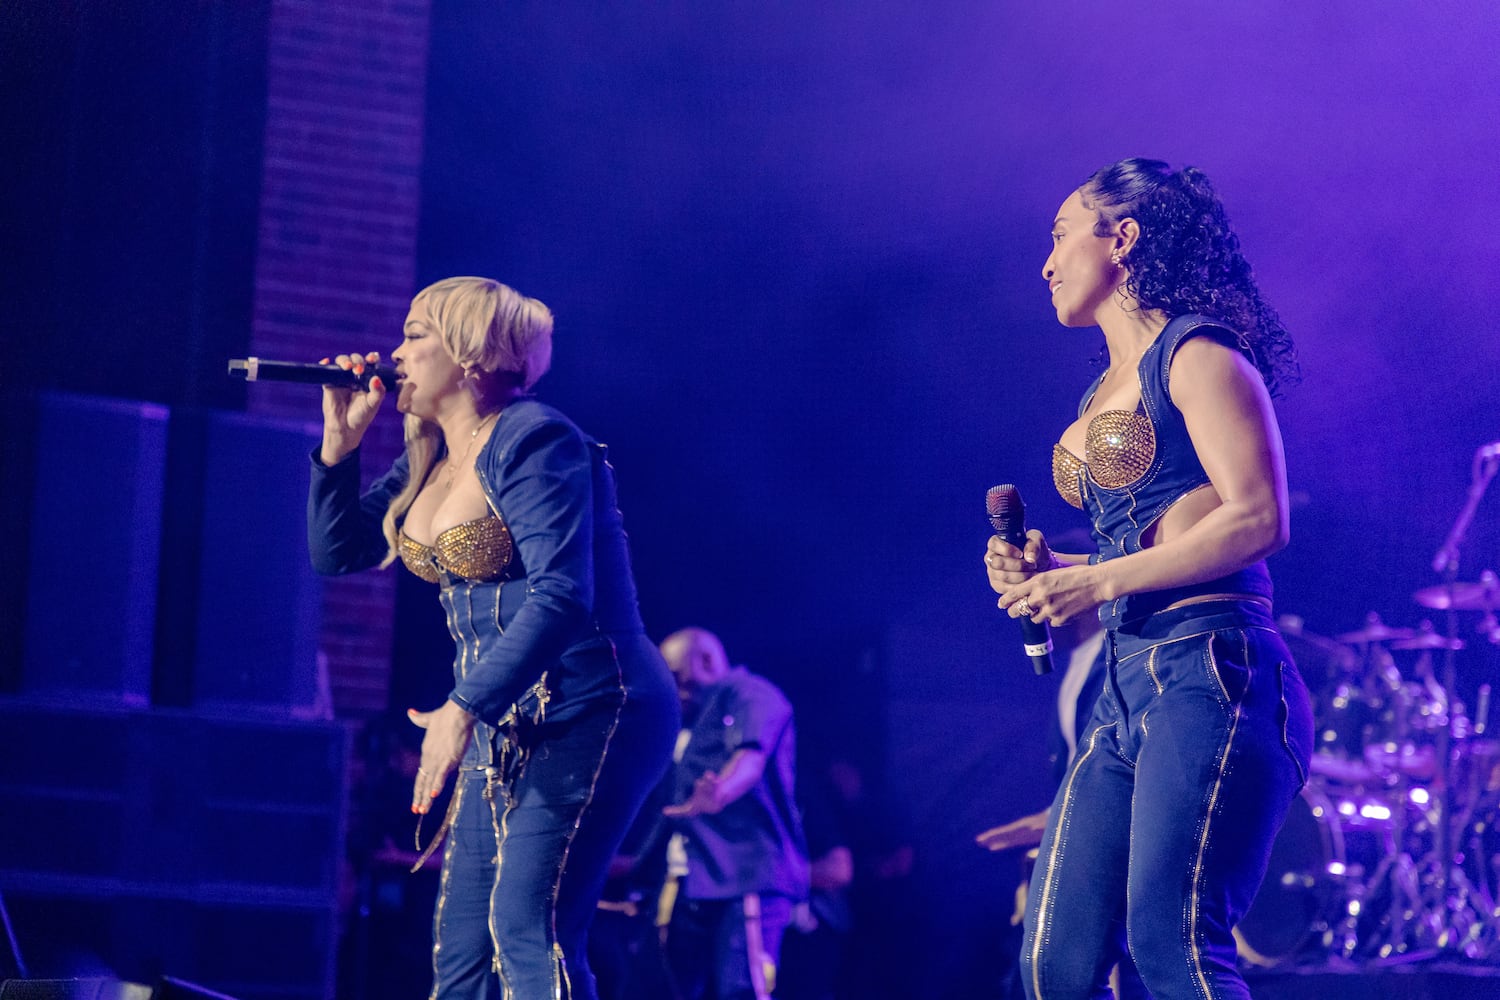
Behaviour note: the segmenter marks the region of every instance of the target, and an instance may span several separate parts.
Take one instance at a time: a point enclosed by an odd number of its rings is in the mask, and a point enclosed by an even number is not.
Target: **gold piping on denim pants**
[[[428,1000],[435,1000],[441,985],[437,960],[442,943],[443,916],[447,900],[451,875],[451,857],[454,850],[454,841],[450,839],[446,848],[440,881],[440,887],[435,907],[433,922],[433,945],[432,950],[433,986]],[[432,843],[413,868],[413,872],[418,871],[440,841],[435,837]],[[454,808],[463,793],[463,781],[457,780],[453,801],[454,805],[450,806],[449,816],[455,815]],[[420,851],[420,818],[417,833],[418,847]],[[448,822],[445,818],[445,829]]]
[[[1054,891],[1053,880],[1062,839],[1062,826],[1069,821],[1073,797],[1073,781],[1082,763],[1096,751],[1100,733],[1107,727],[1099,726],[1090,737],[1087,750],[1080,755],[1069,770],[1054,826],[1054,835],[1038,897],[1037,924],[1034,930],[1031,961],[1033,994],[1037,1000],[1043,999],[1040,981],[1040,955],[1045,931],[1050,932],[1050,897]]]
[[[554,975],[560,977],[553,983],[553,1000],[565,1000],[572,995],[571,986],[561,948],[557,938],[555,920],[562,881],[571,847],[586,812],[593,801],[601,774],[617,731],[628,698],[617,648],[611,639],[609,645],[615,668],[619,699],[585,797],[574,820],[565,842],[554,881],[550,913],[550,931],[554,952]]]
[[[504,858],[504,847],[509,814],[514,805],[514,800],[505,786],[501,785],[505,800],[504,814],[497,812],[494,792],[496,785],[504,782],[505,778],[501,771],[506,762],[502,748],[501,767],[487,769],[485,797],[490,804],[492,828],[496,846],[495,873],[489,896],[488,923],[493,954],[493,967],[501,985],[503,997],[507,1000],[514,995],[503,965],[498,934],[496,928],[494,907],[496,894],[495,889],[499,884],[501,869]],[[510,747],[508,736],[504,747]],[[513,750],[519,754],[519,748]]]
[[[1243,712],[1243,699],[1234,704],[1234,711],[1228,736],[1218,762],[1214,785],[1207,806],[1194,863],[1189,902],[1189,934],[1188,947],[1194,973],[1205,997],[1213,997],[1202,963],[1202,951],[1199,943],[1198,922],[1201,906],[1201,892],[1204,862],[1211,827],[1227,767]],[[1221,678],[1210,639],[1206,652],[1208,664],[1216,679]],[[1247,672],[1254,672],[1248,662],[1249,656],[1244,655]],[[1250,689],[1251,677],[1247,676],[1246,691]],[[1241,636],[1248,648],[1248,640],[1242,631]]]
[[[509,728],[500,745],[501,756],[495,767],[487,769],[486,797],[491,803],[496,849],[495,870],[489,898],[489,927],[494,955],[494,969],[500,981],[503,997],[509,1000],[515,993],[504,968],[499,937],[496,927],[494,906],[502,874],[505,850],[509,832],[508,823],[510,815],[517,803],[513,785],[520,780],[530,752],[520,744],[520,729],[525,717],[519,699],[500,721],[499,728]],[[528,690],[538,699],[529,722],[538,728],[545,722],[550,693],[547,684],[547,673],[543,672],[541,679]],[[504,810],[496,816],[494,802],[495,790],[498,786],[504,800]]]
[[[1145,669],[1148,676],[1158,697],[1162,696],[1164,689],[1156,670],[1156,661],[1159,645],[1151,646],[1145,662]]]

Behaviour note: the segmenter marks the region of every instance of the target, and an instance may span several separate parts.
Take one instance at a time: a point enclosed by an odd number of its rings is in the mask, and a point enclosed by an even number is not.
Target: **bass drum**
[[[1239,956],[1246,964],[1268,968],[1292,964],[1313,954],[1324,959],[1333,941],[1335,925],[1344,920],[1361,880],[1396,849],[1390,812],[1373,803],[1328,792],[1316,776],[1294,801],[1274,843],[1265,879],[1251,906],[1234,931]]]

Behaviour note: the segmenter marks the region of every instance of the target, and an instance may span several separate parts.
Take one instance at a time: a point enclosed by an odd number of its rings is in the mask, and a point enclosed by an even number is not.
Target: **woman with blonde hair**
[[[611,859],[637,809],[665,769],[679,721],[675,684],[641,623],[613,475],[604,450],[563,415],[528,395],[550,364],[553,318],[546,306],[490,279],[456,276],[424,288],[413,300],[395,361],[397,409],[405,415],[405,452],[361,495],[358,447],[390,388],[374,377],[366,391],[325,388],[323,442],[313,457],[308,536],[314,565],[322,574],[348,573],[401,560],[411,572],[437,586],[455,648],[453,689],[441,707],[409,715],[425,731],[411,809],[421,817],[456,772],[452,802],[429,851],[447,835],[433,927],[433,998],[595,998],[583,944]],[[339,355],[337,364],[361,371],[379,355]]]

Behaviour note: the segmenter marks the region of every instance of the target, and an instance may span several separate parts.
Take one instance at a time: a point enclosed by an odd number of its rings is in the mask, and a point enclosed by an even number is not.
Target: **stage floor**
[[[1500,1000],[1500,967],[1447,960],[1385,967],[1312,967],[1287,970],[1257,970],[1246,974],[1254,1000]]]

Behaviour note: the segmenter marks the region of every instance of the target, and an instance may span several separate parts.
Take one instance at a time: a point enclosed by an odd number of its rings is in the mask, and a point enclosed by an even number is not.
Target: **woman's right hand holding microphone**
[[[357,448],[381,405],[388,389],[378,376],[370,380],[367,391],[327,386],[323,388],[322,405],[324,424],[320,459],[325,466],[337,465]],[[344,369],[362,373],[366,365],[371,365],[381,360],[378,352],[363,354],[342,354],[333,359],[333,363]],[[326,357],[321,363],[328,364]]]

